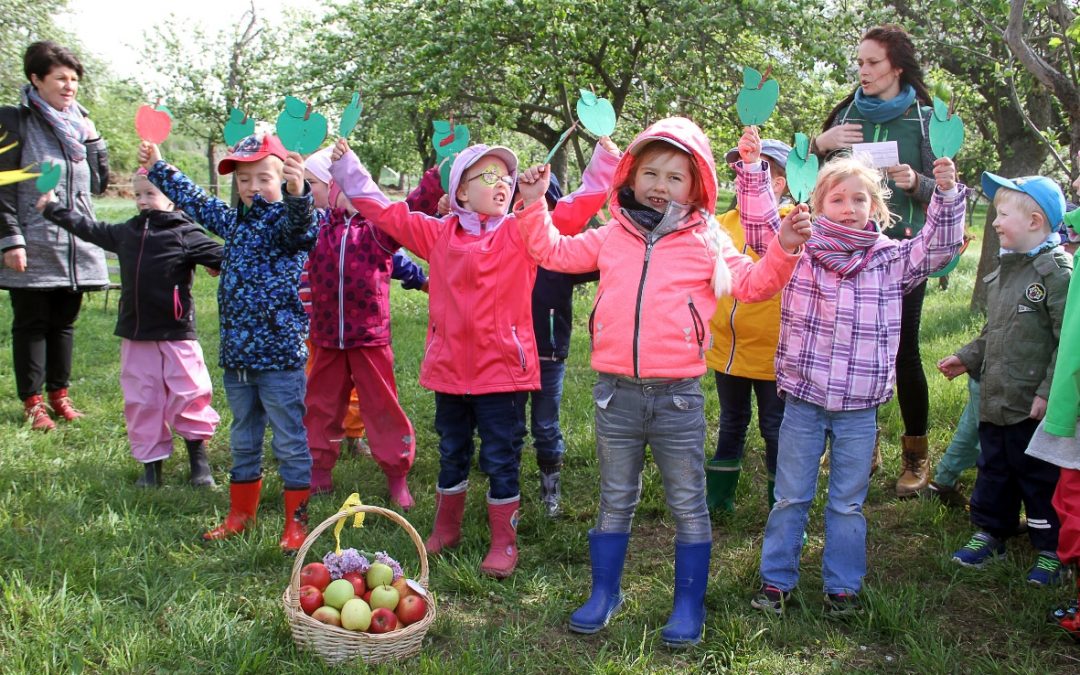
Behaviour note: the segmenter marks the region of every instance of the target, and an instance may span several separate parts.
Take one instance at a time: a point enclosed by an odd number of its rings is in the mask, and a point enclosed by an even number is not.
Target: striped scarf
[[[807,250],[815,260],[827,269],[845,278],[861,271],[868,261],[873,246],[881,236],[873,222],[869,220],[864,230],[856,230],[834,223],[823,216],[818,216],[814,224],[812,236],[805,244]]]
[[[86,149],[84,143],[87,139],[87,133],[85,119],[77,103],[73,103],[65,110],[57,110],[43,100],[34,87],[28,84],[22,88],[27,102],[35,108],[50,124],[61,141],[67,156],[74,163],[82,162],[86,157]]]

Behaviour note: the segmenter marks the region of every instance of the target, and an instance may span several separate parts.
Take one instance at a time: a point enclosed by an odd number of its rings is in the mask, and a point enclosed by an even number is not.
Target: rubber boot
[[[436,510],[434,527],[431,534],[425,543],[426,552],[430,555],[436,555],[444,549],[457,546],[460,542],[462,522],[466,499],[468,481],[464,481],[458,485],[450,488],[437,488],[436,495]]]
[[[903,498],[917,496],[929,483],[928,437],[924,436],[901,436],[903,471],[896,484],[896,496]]]
[[[713,459],[706,462],[706,470],[707,506],[710,512],[733,513],[735,504],[735,496],[741,469],[741,460],[717,460]]]
[[[690,544],[681,544],[677,542],[675,548],[675,577],[673,611],[661,633],[662,643],[671,648],[682,648],[697,644],[702,638],[705,616],[704,600],[708,578],[712,541]]]
[[[79,418],[84,417],[84,413],[74,408],[68,395],[68,390],[65,388],[48,392],[49,405],[55,415],[67,421],[72,421]]]
[[[207,541],[223,539],[238,534],[246,529],[249,524],[253,524],[255,518],[260,497],[262,477],[251,481],[243,482],[231,481],[230,486],[230,510],[224,522],[216,528],[203,534],[202,538]]]
[[[592,634],[602,630],[622,605],[621,580],[630,533],[601,533],[591,529],[588,536],[591,563],[592,589],[589,599],[570,616],[569,628],[573,633]]]
[[[184,439],[188,453],[190,470],[189,483],[196,487],[212,487],[216,485],[212,474],[207,455],[207,444],[205,440],[190,440]]]
[[[285,521],[283,533],[278,543],[284,554],[293,555],[305,541],[307,535],[308,515],[308,503],[310,495],[310,488],[292,489],[284,489]]]
[[[518,510],[520,502],[520,496],[503,499],[492,499],[488,494],[488,517],[491,534],[491,541],[489,550],[481,564],[481,572],[489,576],[500,579],[509,577],[516,567],[518,552],[516,541],[516,530],[519,514]]]
[[[557,466],[553,467],[540,467],[540,496],[541,502],[544,508],[545,515],[549,518],[556,518],[560,513],[561,489],[560,479],[561,467]]]
[[[399,476],[387,476],[387,481],[388,489],[392,503],[397,505],[405,512],[409,511],[414,505],[414,501],[407,484],[407,475],[403,474]]]
[[[24,399],[24,416],[27,422],[31,425],[31,429],[37,431],[49,431],[55,429],[56,425],[51,418],[41,395],[34,395]]]
[[[148,462],[144,463],[144,474],[135,482],[135,486],[141,488],[156,488],[162,486],[162,470],[163,460]]]
[[[877,426],[870,471],[870,475],[873,476],[879,469],[882,463],[882,456],[880,446],[881,428]]]

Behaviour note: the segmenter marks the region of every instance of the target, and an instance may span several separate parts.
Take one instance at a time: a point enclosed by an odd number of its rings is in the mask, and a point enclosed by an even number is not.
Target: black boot
[[[540,467],[540,497],[547,517],[554,518],[560,515],[560,500],[561,496],[560,477],[560,466],[546,468]]]
[[[189,481],[192,486],[199,487],[212,487],[216,485],[211,472],[206,452],[206,440],[185,440],[185,444],[189,455],[190,473],[190,477]]]
[[[135,483],[136,487],[143,488],[156,488],[161,486],[162,482],[162,470],[163,460],[144,463],[144,474]]]

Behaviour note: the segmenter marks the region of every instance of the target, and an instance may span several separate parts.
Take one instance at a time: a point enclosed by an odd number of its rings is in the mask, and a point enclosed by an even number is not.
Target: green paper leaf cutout
[[[468,146],[469,140],[469,132],[466,125],[454,125],[452,129],[450,122],[445,120],[434,120],[433,125],[434,132],[432,142],[437,156],[440,160],[445,157],[455,155]]]
[[[929,129],[931,149],[937,158],[946,157],[953,158],[962,146],[965,135],[964,125],[959,116],[954,114],[946,119],[940,118],[938,114],[939,106],[944,108],[944,104],[940,99],[934,98],[935,113],[930,120]]]
[[[342,114],[339,127],[339,136],[342,138],[347,138],[356,126],[360,118],[363,108],[363,104],[360,98],[359,92],[354,92],[351,101],[345,108]]]
[[[440,169],[440,180],[443,191],[448,193],[450,188],[450,175],[453,164],[458,154],[458,152],[441,158],[439,167]]]
[[[809,156],[809,138],[806,134],[800,133],[796,133],[794,137],[795,144],[794,144],[793,149],[800,158],[804,160]]]
[[[595,136],[610,136],[616,128],[617,118],[611,103],[607,99],[598,97],[593,92],[582,89],[576,107],[577,116],[586,129]]]
[[[308,104],[288,95],[285,102],[285,108],[277,119],[276,132],[286,150],[306,155],[316,151],[320,148],[327,135],[328,123],[323,115],[313,112],[308,113]]]
[[[744,126],[759,126],[765,123],[773,113],[779,96],[779,86],[775,79],[768,79],[762,84],[760,73],[752,68],[744,67],[743,86],[737,95],[736,106],[740,121]]]
[[[255,125],[255,120],[249,117],[243,112],[236,108],[231,108],[229,118],[224,127],[224,139],[227,145],[233,146],[246,137],[254,133]]]
[[[1075,231],[1080,233],[1080,209],[1075,209],[1065,214],[1064,219],[1065,223]]]
[[[933,97],[933,108],[935,117],[942,121],[946,121],[949,117],[947,104],[941,99],[937,97]]]
[[[41,162],[39,166],[40,175],[38,177],[35,184],[38,191],[42,193],[55,189],[59,182],[61,175],[61,165],[57,163],[47,162]]]
[[[819,160],[817,156],[809,152],[809,139],[805,134],[797,133],[794,140],[796,152],[789,154],[786,172],[789,190],[797,203],[807,203],[815,187],[819,168]],[[805,156],[799,154],[798,149],[802,145],[806,150]]]

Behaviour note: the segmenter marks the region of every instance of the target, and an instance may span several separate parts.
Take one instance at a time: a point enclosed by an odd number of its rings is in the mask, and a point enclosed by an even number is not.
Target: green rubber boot
[[[706,466],[707,506],[710,512],[733,513],[735,505],[735,495],[741,468],[741,460],[708,460]]]

